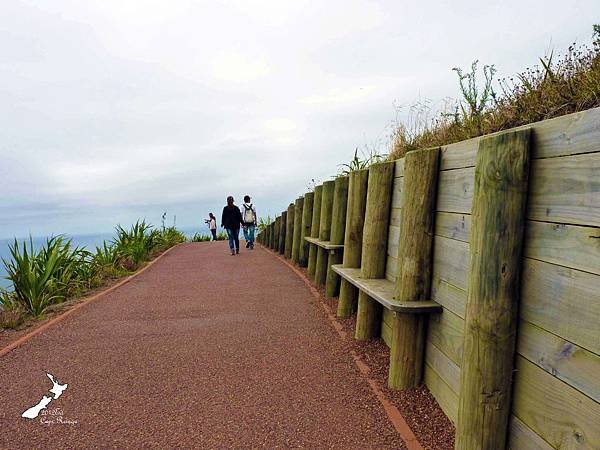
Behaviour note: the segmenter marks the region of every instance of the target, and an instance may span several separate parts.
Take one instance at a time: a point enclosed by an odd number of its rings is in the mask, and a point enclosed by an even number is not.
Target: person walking
[[[242,224],[243,220],[240,210],[234,203],[234,198],[231,196],[227,196],[227,205],[224,207],[222,215],[221,226],[225,228],[227,232],[229,240],[229,246],[231,251],[231,255],[239,254],[239,235],[240,225]]]
[[[216,241],[217,239],[217,223],[216,218],[211,211],[209,214],[209,218],[207,222],[211,233],[212,235],[212,241]]]
[[[248,194],[244,196],[243,213],[243,230],[244,238],[246,242],[246,248],[253,249],[254,247],[255,231],[257,223],[257,217],[256,210],[254,206],[251,202],[251,198]]]

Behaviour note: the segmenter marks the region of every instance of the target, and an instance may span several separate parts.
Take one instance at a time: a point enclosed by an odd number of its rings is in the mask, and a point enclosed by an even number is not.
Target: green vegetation
[[[212,238],[211,235],[204,234],[200,233],[195,233],[191,239],[189,240],[192,242],[204,242],[211,241]],[[226,240],[228,239],[226,232],[222,231],[218,233],[217,234],[217,241]]]
[[[33,239],[20,243],[16,240],[9,247],[12,259],[3,261],[14,291],[0,290],[1,326],[10,328],[19,326],[27,316],[37,317],[42,316],[49,306],[59,304],[69,299],[78,297],[90,290],[101,286],[108,281],[131,273],[161,252],[186,240],[185,236],[173,227],[156,230],[144,221],[137,221],[129,230],[117,225],[115,239],[109,243],[105,242],[93,253],[79,247],[73,247],[71,241],[63,236],[50,237],[39,249],[34,248]]]
[[[477,60],[472,65],[470,71],[466,73],[457,68],[452,69],[457,73],[462,96],[462,100],[450,105],[445,110],[432,117],[432,111],[427,103],[420,103],[412,107],[407,122],[396,124],[392,137],[391,159],[397,159],[412,150],[440,146],[507,129],[600,106],[600,25],[594,25],[592,47],[574,44],[569,47],[567,53],[557,58],[552,54],[540,60],[540,65],[529,68],[513,77],[495,80],[498,89],[494,90],[495,66],[483,66],[484,80],[480,88],[477,81]]]
[[[348,175],[352,172],[368,168],[373,164],[384,160],[385,155],[382,155],[372,150],[369,154],[361,153],[361,156],[358,155],[358,148],[356,148],[353,159],[348,163],[343,164],[339,165],[340,169],[338,175],[339,176],[344,176]]]
[[[258,225],[257,223],[257,228],[259,233],[261,232],[275,220],[268,216],[265,218],[263,217],[259,218]]]

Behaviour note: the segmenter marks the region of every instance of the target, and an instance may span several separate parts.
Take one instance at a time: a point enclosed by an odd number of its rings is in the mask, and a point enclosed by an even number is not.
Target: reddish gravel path
[[[225,242],[180,245],[133,281],[88,305],[0,359],[0,448],[171,448],[326,447],[349,448],[403,448],[403,444],[376,398],[354,364],[349,351],[327,321],[302,280],[273,255],[260,249],[233,257],[227,255]],[[47,424],[19,417],[25,409],[38,403],[51,385],[44,373],[49,372],[70,387],[47,407],[55,423]]]

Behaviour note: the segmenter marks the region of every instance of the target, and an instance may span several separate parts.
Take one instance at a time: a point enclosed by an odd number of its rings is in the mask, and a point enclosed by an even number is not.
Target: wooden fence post
[[[294,216],[294,230],[292,246],[292,261],[297,264],[299,263],[299,253],[301,244],[302,224],[304,198],[300,197],[295,201]]]
[[[291,202],[287,209],[285,245],[284,254],[285,258],[290,259],[292,252],[293,235],[294,221],[294,212],[295,206]]]
[[[269,224],[265,226],[265,247],[269,248],[270,230],[270,226]]]
[[[349,176],[348,198],[347,207],[345,233],[344,243],[343,266],[346,268],[359,268],[361,264],[362,244],[363,228],[364,224],[369,170],[367,169],[351,172]],[[358,299],[358,289],[346,280],[342,278],[340,286],[340,290],[337,313],[337,316],[345,318],[349,317],[355,312]]]
[[[310,237],[317,238],[319,237],[322,196],[323,185],[315,186],[314,192],[313,209],[311,224],[311,230]],[[317,247],[313,244],[309,244],[308,264],[307,271],[309,278],[314,279],[315,274],[317,251]]]
[[[274,227],[274,235],[273,246],[273,250],[277,252],[278,250],[279,239],[280,227],[281,217],[279,216],[275,218]]]
[[[270,226],[270,246],[269,244],[270,249],[273,249],[274,247],[274,236],[275,222],[272,222]]]
[[[346,222],[346,218],[348,194],[348,186],[349,180],[348,176],[336,178],[334,186],[334,193],[332,209],[331,229],[329,241],[332,244],[340,245],[344,243],[344,235]],[[331,269],[332,264],[342,264],[343,250],[335,249],[328,252],[327,272],[325,293],[328,298],[336,297],[339,293],[340,276]]]
[[[528,184],[530,130],[520,130],[480,139],[476,162],[470,241],[470,267],[464,333],[464,345],[461,372],[458,418],[456,430],[456,449],[504,449],[506,444],[507,426],[510,413],[510,403],[518,311],[522,246]]]
[[[373,164],[369,170],[369,176],[363,236],[361,264],[361,277],[368,279],[385,277],[385,273],[387,254],[387,241],[395,164],[394,162]],[[362,291],[359,292],[355,339],[364,340],[376,337],[379,333],[382,310],[380,304]]]
[[[278,243],[278,252],[283,255],[285,250],[286,229],[287,225],[287,210],[285,210],[281,213],[280,220],[280,227]]]
[[[314,192],[309,192],[304,195],[304,201],[302,217],[301,228],[299,255],[299,265],[302,267],[307,267],[309,251],[309,243],[303,238],[311,236],[311,225],[313,210],[314,196]]]
[[[422,301],[430,299],[430,293],[432,266],[432,254],[439,160],[440,148],[412,151],[405,155],[399,244],[398,251],[398,276],[396,282],[394,299],[399,302]],[[404,389],[418,385],[421,380],[425,347],[425,334],[428,314],[404,314],[395,312],[393,322],[388,385],[392,389]]]
[[[319,240],[325,241],[330,239],[332,211],[334,187],[335,182],[331,180],[323,183],[319,233]],[[321,247],[317,247],[317,253],[315,271],[315,283],[320,286],[324,285],[326,281],[327,271],[327,251]]]

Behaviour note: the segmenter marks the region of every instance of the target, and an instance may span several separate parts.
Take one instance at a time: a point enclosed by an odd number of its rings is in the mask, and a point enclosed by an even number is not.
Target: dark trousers
[[[212,237],[213,241],[216,241],[217,239],[217,230],[215,229],[211,229]]]
[[[239,250],[239,228],[229,229],[231,228],[226,228],[229,240],[229,246],[231,250]]]

